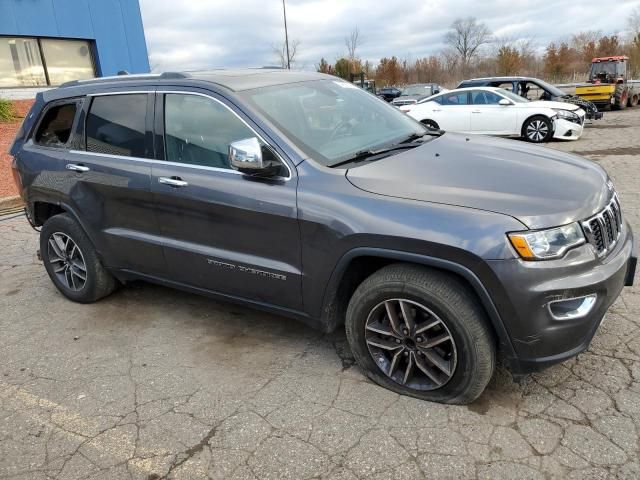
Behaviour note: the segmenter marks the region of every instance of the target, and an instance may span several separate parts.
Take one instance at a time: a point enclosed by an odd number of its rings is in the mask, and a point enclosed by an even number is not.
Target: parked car
[[[355,359],[370,379],[400,394],[438,402],[467,403],[477,398],[490,380],[499,352],[517,377],[572,357],[587,348],[608,308],[634,277],[633,235],[612,184],[602,166],[575,155],[500,139],[431,130],[347,81],[312,72],[250,70],[184,74],[134,75],[72,82],[38,94],[10,150],[15,178],[31,225],[41,228],[39,253],[52,283],[65,297],[80,303],[95,302],[130,280],[141,279],[293,317],[326,332],[344,326]],[[501,107],[506,113],[516,108],[516,101]]]
[[[401,90],[395,87],[385,87],[378,90],[377,95],[386,101],[390,102],[394,99],[400,96],[402,92]]]
[[[457,88],[465,88],[485,86],[496,87],[508,90],[525,98],[531,100],[541,100],[570,103],[578,106],[584,110],[587,115],[587,119],[596,120],[603,118],[603,114],[594,103],[583,99],[576,95],[571,95],[548,83],[540,79],[529,77],[488,77],[462,81]]]
[[[531,102],[509,91],[491,87],[457,89],[426,99],[415,105],[403,106],[399,108],[413,118],[433,128],[456,132],[506,136],[520,136],[526,140],[535,143],[547,142],[553,138],[565,140],[576,140],[582,135],[585,116],[585,112],[577,106],[565,103],[540,101]]]
[[[392,101],[392,105],[398,106],[414,104],[423,99],[441,92],[443,88],[438,85],[433,83],[426,83],[424,84],[419,84],[409,85],[403,88],[401,93],[397,98]]]

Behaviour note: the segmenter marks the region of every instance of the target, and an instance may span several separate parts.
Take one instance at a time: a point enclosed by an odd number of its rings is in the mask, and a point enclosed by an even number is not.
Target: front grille
[[[615,193],[609,204],[602,211],[590,218],[582,222],[582,225],[587,241],[593,245],[599,255],[603,255],[612,250],[619,238],[622,228],[622,216],[619,201]]]

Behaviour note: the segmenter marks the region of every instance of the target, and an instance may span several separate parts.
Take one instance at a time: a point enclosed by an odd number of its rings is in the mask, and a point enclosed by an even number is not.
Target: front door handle
[[[443,110],[440,109],[432,109],[432,112],[439,112]]]
[[[81,173],[87,172],[91,169],[90,168],[83,165],[77,164],[67,164],[65,169]]]
[[[481,111],[479,110],[473,110],[472,113],[481,113]]]
[[[167,185],[178,188],[184,187],[188,186],[188,182],[184,181],[177,177],[159,177],[158,180],[159,183]]]

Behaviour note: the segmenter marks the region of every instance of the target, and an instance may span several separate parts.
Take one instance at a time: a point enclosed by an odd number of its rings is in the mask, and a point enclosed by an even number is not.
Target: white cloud
[[[606,33],[618,33],[625,28],[625,22],[631,10],[640,5],[640,0],[623,0],[607,4],[605,14],[600,0],[585,0],[574,2],[563,0],[547,0],[540,2],[509,0],[476,1],[462,0],[399,0],[385,2],[370,0],[287,0],[287,16],[290,39],[300,40],[297,67],[311,69],[323,56],[331,62],[345,53],[344,38],[357,24],[362,40],[358,55],[375,63],[384,55],[417,58],[437,52],[442,48],[442,37],[455,17],[472,16],[486,23],[496,35],[512,38],[532,38],[541,46],[584,30],[600,30]],[[273,65],[276,60],[271,47],[284,41],[282,0],[140,0],[152,68],[156,70],[187,70],[211,68]]]

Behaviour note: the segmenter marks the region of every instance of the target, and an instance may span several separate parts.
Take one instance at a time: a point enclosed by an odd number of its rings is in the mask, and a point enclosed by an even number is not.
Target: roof
[[[160,74],[145,74],[135,75],[125,74],[112,77],[101,77],[93,79],[68,82],[60,86],[60,88],[74,87],[88,85],[107,85],[112,86],[120,82],[153,83],[170,80],[185,79],[214,83],[234,91],[239,91],[276,85],[332,78],[338,81],[336,77],[314,72],[293,71],[279,68],[264,68],[262,69],[242,69],[218,70],[191,72],[168,72]]]
[[[535,80],[534,77],[514,76],[502,76],[500,77],[487,77],[475,78],[461,81],[461,85],[463,83],[481,81],[520,81]]]
[[[596,57],[592,59],[592,63],[602,62],[613,61],[624,61],[628,60],[628,56],[610,56],[608,57]]]

